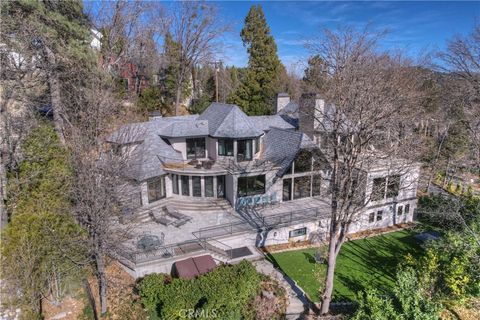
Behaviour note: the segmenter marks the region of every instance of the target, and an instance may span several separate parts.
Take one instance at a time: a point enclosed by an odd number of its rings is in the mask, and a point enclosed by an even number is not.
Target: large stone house
[[[114,132],[107,140],[116,154],[126,160],[125,178],[126,184],[122,188],[129,219],[137,222],[135,229],[139,238],[153,236],[155,244],[150,248],[138,247],[137,238],[126,244],[126,254],[122,261],[133,276],[141,276],[150,272],[169,272],[173,261],[186,257],[209,253],[219,261],[229,262],[260,255],[255,247],[273,245],[304,240],[321,241],[328,231],[330,210],[329,195],[330,167],[322,153],[321,142],[324,135],[308,114],[302,110],[330,109],[317,95],[304,96],[297,104],[285,94],[279,94],[276,102],[277,114],[267,116],[247,116],[238,106],[213,102],[201,115],[170,117],[152,117],[149,121],[127,125]],[[379,162],[364,170],[366,203],[352,227],[352,232],[383,227],[412,220],[416,202],[416,191],[419,169],[417,165],[410,165],[408,170],[393,174],[391,164]],[[371,198],[372,190],[376,190],[375,196]],[[328,124],[322,126],[324,132]]]

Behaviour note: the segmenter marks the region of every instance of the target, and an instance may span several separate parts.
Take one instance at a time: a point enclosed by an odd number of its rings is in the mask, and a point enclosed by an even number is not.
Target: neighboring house
[[[136,230],[140,234],[157,235],[161,243],[152,251],[144,252],[136,248],[135,243],[128,243],[124,263],[133,276],[140,276],[152,272],[169,272],[172,264],[181,257],[200,255],[208,251],[218,260],[228,262],[237,259],[259,256],[254,247],[273,245],[303,240],[322,241],[328,229],[330,212],[329,193],[330,167],[319,146],[321,134],[309,117],[298,116],[300,108],[313,110],[315,106],[328,108],[317,95],[304,96],[299,103],[294,102],[285,94],[279,94],[277,100],[277,114],[268,116],[248,116],[237,106],[213,102],[201,115],[151,118],[148,122],[129,124],[117,130],[107,139],[115,153],[126,162],[125,169],[126,185],[122,187],[125,204],[133,214],[131,218],[138,223]],[[364,169],[366,206],[352,227],[352,232],[389,226],[398,223],[412,221],[416,202],[416,187],[419,170],[418,166],[409,166],[410,170],[392,175],[391,164],[378,162]],[[181,212],[180,217],[171,210]],[[375,196],[370,197],[373,189]]]

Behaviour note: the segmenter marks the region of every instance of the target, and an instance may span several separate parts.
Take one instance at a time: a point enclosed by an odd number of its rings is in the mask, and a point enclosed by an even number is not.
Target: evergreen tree
[[[9,191],[9,203],[13,217],[2,234],[1,254],[2,258],[2,279],[7,291],[11,292],[8,302],[22,310],[22,319],[42,319],[42,300],[46,297],[59,300],[65,292],[68,279],[78,279],[82,274],[82,269],[77,263],[85,261],[86,257],[82,247],[78,245],[83,237],[83,233],[70,214],[71,206],[69,196],[71,173],[67,152],[61,145],[58,137],[52,126],[47,123],[40,123],[31,133],[22,145],[22,152],[24,159],[20,164],[18,175],[10,177],[7,187]]]
[[[90,29],[90,23],[87,17],[83,12],[82,2],[72,0],[64,1],[52,0],[36,1],[20,0],[18,1],[3,1],[1,8],[1,42],[6,44],[8,50],[21,53],[26,60],[34,59],[33,67],[39,69],[47,84],[50,101],[52,108],[55,128],[61,142],[65,144],[65,128],[69,117],[68,102],[63,98],[62,85],[70,79],[72,70],[89,72],[89,68],[95,67],[96,60],[89,46],[92,37]]]
[[[234,94],[228,99],[230,103],[238,104],[248,115],[258,115],[271,114],[275,95],[280,84],[280,80],[285,72],[285,68],[281,63],[277,54],[277,47],[266,21],[263,11],[260,5],[252,6],[245,20],[245,25],[241,32],[241,36],[244,46],[246,46],[249,57],[248,66],[244,81]]]
[[[176,103],[177,86],[181,86],[180,96],[181,100],[185,97],[190,95],[190,81],[183,80],[182,69],[182,65],[183,61],[179,44],[174,40],[171,33],[167,32],[164,39],[164,52],[165,66],[160,71],[160,94],[162,97],[162,104],[164,109],[169,108]],[[179,75],[182,75],[182,79],[179,79]]]
[[[302,79],[306,87],[307,91],[309,91],[317,93],[321,93],[325,88],[324,88],[326,81],[327,70],[326,64],[319,55],[314,55],[308,59],[308,63],[307,67],[304,71],[304,75],[303,79]]]

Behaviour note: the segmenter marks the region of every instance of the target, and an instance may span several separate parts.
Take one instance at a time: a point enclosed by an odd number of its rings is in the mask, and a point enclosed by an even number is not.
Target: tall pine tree
[[[245,25],[241,32],[241,36],[244,46],[246,46],[249,57],[247,72],[241,86],[229,97],[228,102],[238,104],[248,115],[263,115],[272,113],[274,102],[274,98],[280,84],[281,75],[285,73],[285,69],[278,57],[276,44],[268,26],[261,5],[252,6],[245,20]]]

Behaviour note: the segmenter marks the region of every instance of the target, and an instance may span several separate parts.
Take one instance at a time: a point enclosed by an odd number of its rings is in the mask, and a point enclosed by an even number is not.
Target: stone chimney
[[[290,104],[290,98],[288,94],[289,93],[279,93],[277,94],[276,105],[276,111],[277,115],[289,102]]]
[[[153,121],[163,118],[163,117],[160,111],[156,110],[149,113],[149,121]]]
[[[314,137],[314,133],[322,129],[322,123],[324,118],[325,106],[325,101],[321,98],[319,94],[310,93],[306,93],[301,96],[299,103],[299,130],[304,133],[308,135],[313,141]]]

